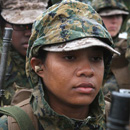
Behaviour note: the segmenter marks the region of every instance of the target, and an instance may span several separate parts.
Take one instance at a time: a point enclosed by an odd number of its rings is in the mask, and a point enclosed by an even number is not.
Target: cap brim
[[[112,9],[114,10],[110,9],[112,10],[109,9],[108,10],[104,10],[101,12],[99,12],[100,16],[106,16],[119,15],[123,14],[124,15],[128,15],[129,13],[129,12],[117,9]]]
[[[95,38],[86,38],[82,39],[76,40],[69,42],[56,45],[58,44],[55,45],[55,44],[48,46],[50,45],[43,47],[43,50],[54,52],[58,52],[69,51],[79,50],[82,49],[96,46],[101,47],[102,47],[108,50],[112,53],[116,53],[116,54],[120,55],[120,53],[114,49],[109,45],[103,42],[102,41]]]
[[[17,10],[13,10],[9,9],[11,10],[5,9],[3,9],[1,14],[2,16],[7,22],[15,24],[30,24],[34,22],[39,15],[43,13],[43,11],[42,9],[38,10],[40,9],[25,10],[22,10],[22,11],[18,9]]]

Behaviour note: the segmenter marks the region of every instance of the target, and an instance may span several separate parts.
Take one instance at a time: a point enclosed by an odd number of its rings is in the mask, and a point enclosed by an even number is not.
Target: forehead
[[[97,52],[97,53],[102,52],[106,52],[104,51],[108,50],[102,47],[96,46],[92,46],[94,47],[90,47],[77,50],[63,51],[59,52],[55,52],[51,51],[47,53],[51,53],[62,54],[69,54],[67,53],[72,54],[70,53],[80,54],[81,52],[81,54],[85,52],[87,53],[87,52],[91,53],[92,51],[92,53]]]

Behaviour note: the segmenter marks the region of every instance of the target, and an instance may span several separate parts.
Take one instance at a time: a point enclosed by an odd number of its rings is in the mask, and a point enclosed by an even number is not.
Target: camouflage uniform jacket
[[[5,95],[2,100],[4,105],[9,105],[11,101],[12,97],[17,89],[26,88],[26,87],[28,88],[29,86],[25,71],[25,57],[23,57],[16,51],[11,47],[10,51],[9,52],[8,58],[7,67],[6,73],[5,80],[3,88],[5,90],[4,95]]]

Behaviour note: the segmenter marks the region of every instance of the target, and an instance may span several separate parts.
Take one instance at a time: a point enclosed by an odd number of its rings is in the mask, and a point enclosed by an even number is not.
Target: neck
[[[74,105],[70,105],[66,103],[66,104],[59,102],[61,103],[58,103],[51,101],[50,105],[53,110],[57,113],[61,115],[64,115],[70,118],[72,118],[82,120],[86,118],[87,118],[89,110],[89,106],[85,105],[80,106]]]

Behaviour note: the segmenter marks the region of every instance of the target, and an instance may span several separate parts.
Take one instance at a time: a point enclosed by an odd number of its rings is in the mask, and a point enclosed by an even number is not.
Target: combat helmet
[[[126,19],[126,17],[129,13],[128,9],[122,0],[93,0],[92,3],[93,8],[101,15],[99,16],[108,16],[122,14]]]

